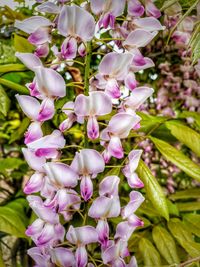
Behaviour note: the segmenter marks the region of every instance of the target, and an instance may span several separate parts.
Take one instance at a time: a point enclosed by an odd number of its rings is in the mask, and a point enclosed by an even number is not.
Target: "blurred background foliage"
[[[142,107],[138,113],[142,118],[141,128],[136,132],[130,134],[129,141],[124,144],[127,153],[134,148],[138,147],[144,149],[143,158],[139,165],[138,170],[139,177],[143,180],[145,187],[142,191],[146,197],[146,201],[138,211],[144,222],[144,226],[135,231],[129,242],[130,251],[135,253],[139,266],[192,266],[200,266],[200,162],[200,90],[199,77],[195,69],[195,65],[200,57],[200,22],[198,17],[191,35],[190,41],[187,47],[177,45],[171,36],[178,26],[170,27],[148,46],[143,52],[155,61],[155,67],[137,74],[137,80],[142,84],[148,84],[156,90],[153,97],[146,103]],[[22,189],[24,184],[30,176],[31,172],[24,160],[21,151],[23,144],[23,136],[30,122],[22,113],[15,98],[16,93],[28,94],[25,84],[33,80],[33,73],[25,68],[15,57],[15,52],[33,52],[34,47],[27,42],[26,36],[16,30],[13,25],[15,19],[21,20],[35,13],[34,9],[35,5],[28,6],[23,0],[15,0],[15,10],[6,5],[0,7],[0,266],[24,267],[25,266],[34,266],[26,254],[27,247],[31,246],[31,242],[24,234],[25,228],[33,221],[34,216],[29,209]],[[81,81],[82,77],[76,65],[63,70],[68,84],[67,96],[56,103],[57,112],[52,122],[44,122],[43,127],[44,133],[50,133],[52,128],[57,128],[64,116],[61,112],[62,104],[73,99],[75,94],[79,93],[79,87],[70,87],[70,81]],[[165,1],[159,1],[154,2],[161,8],[163,15],[161,19],[163,23],[172,15],[178,17],[178,23],[186,17],[196,15],[196,8],[198,1],[173,0]],[[65,135],[68,144],[81,144],[84,135],[81,127],[75,124]],[[69,151],[65,150],[62,155],[63,162],[71,159],[76,150]],[[119,167],[108,170],[106,174],[115,174],[124,179]],[[126,200],[130,189],[125,181],[121,193]],[[94,55],[92,68],[94,72],[100,59]],[[119,218],[109,220],[114,225],[120,221]],[[121,165],[113,159],[110,165]],[[109,52],[109,48],[103,48],[105,52]],[[91,147],[96,144],[91,142]]]

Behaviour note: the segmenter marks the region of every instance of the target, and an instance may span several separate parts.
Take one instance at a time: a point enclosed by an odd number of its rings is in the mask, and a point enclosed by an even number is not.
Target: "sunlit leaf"
[[[172,200],[187,199],[200,198],[200,192],[199,188],[191,188],[193,189],[188,189],[180,191],[176,191],[175,193],[170,195],[169,198]]]
[[[0,86],[0,112],[5,116],[6,116],[8,111],[9,111],[10,105],[10,100],[2,86]]]
[[[149,169],[142,160],[140,160],[139,165],[137,169],[137,172],[141,180],[143,181],[148,198],[149,198],[153,205],[156,211],[158,211],[160,215],[167,219],[168,221],[169,216],[168,209],[165,196],[158,182]]]
[[[159,254],[153,245],[148,239],[144,238],[142,238],[139,243],[139,248],[140,252],[142,255],[144,262],[144,266],[153,267],[158,266],[162,266],[160,256]]]
[[[185,212],[186,211],[196,211],[200,210],[200,202],[185,202],[183,203],[179,202],[181,203],[177,203],[177,208],[178,206],[179,211]]]
[[[29,53],[33,52],[34,48],[34,46],[33,45],[29,43],[27,39],[16,34],[14,34],[14,47],[17,52],[27,52],[25,53],[31,52]]]
[[[151,139],[157,148],[164,157],[168,160],[174,164],[182,170],[191,177],[199,181],[200,181],[200,167],[191,160],[181,152],[166,142],[162,140],[152,137],[151,138]]]
[[[190,231],[199,237],[200,237],[200,214],[187,213],[189,214],[185,214],[183,217],[184,222]]]

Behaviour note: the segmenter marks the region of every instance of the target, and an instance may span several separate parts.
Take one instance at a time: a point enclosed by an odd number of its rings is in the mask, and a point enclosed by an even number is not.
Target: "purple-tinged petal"
[[[105,220],[98,220],[98,222],[96,228],[96,229],[98,233],[99,241],[101,244],[103,249],[104,249],[108,247],[109,235],[109,226],[107,221]]]
[[[112,156],[117,158],[120,159],[124,157],[124,153],[122,145],[119,137],[117,136],[112,136],[108,145],[108,150],[109,152]]]
[[[65,82],[62,76],[54,70],[49,68],[39,67],[38,66],[35,70],[36,77],[36,81],[38,88],[39,92],[47,96],[48,97],[64,97],[66,94],[66,89]]]
[[[26,148],[22,148],[23,156],[24,154],[25,159],[30,167],[35,170],[41,172],[43,172],[44,171],[43,166],[46,162],[46,159],[43,157],[37,157],[34,152],[33,152],[30,150]]]
[[[130,97],[126,98],[124,102],[124,105],[128,106],[132,109],[135,110],[139,108],[141,104],[143,104],[146,100],[149,97],[153,94],[154,90],[152,88],[146,87],[137,87],[139,88],[135,88],[133,92],[132,92]]]
[[[81,57],[83,57],[87,54],[86,47],[84,44],[85,43],[81,43],[78,48],[78,52]]]
[[[41,124],[38,122],[32,122],[29,126],[27,132],[25,134],[25,138],[24,143],[27,144],[36,140],[42,137],[43,135],[42,129],[41,128]]]
[[[74,187],[77,185],[77,181],[78,175],[73,170],[71,167],[63,163],[62,163],[49,162],[44,165],[44,169],[46,173],[52,184],[58,185],[66,187]]]
[[[68,267],[75,266],[75,257],[71,250],[63,247],[55,247],[57,248],[52,248],[50,251],[51,259],[54,264],[56,264],[56,266],[61,266]]]
[[[30,194],[35,193],[40,191],[42,187],[44,182],[44,177],[43,179],[44,174],[42,173],[37,172],[33,174],[28,181],[25,186],[23,190],[24,193],[26,194]]]
[[[91,40],[94,34],[95,28],[95,21],[92,15],[88,12],[82,8],[75,5],[73,6],[63,6],[59,16],[58,23],[58,29],[61,34],[66,37],[69,36],[76,36],[80,37],[83,41],[87,41]]]
[[[77,40],[75,38],[71,37],[72,38],[68,37],[64,40],[64,41],[61,46],[61,54],[64,59],[74,59],[76,57],[77,51]]]
[[[52,99],[46,98],[42,101],[41,105],[40,110],[38,117],[38,121],[42,122],[50,119],[53,118],[55,111],[54,105],[54,101]]]
[[[49,53],[49,45],[48,43],[44,43],[44,44],[37,46],[37,47],[34,53],[37,57],[47,57]]]
[[[93,91],[95,92],[90,92],[89,99],[90,97],[90,114],[92,114],[100,116],[108,114],[112,111],[112,103],[109,97],[103,92]]]
[[[92,243],[96,243],[98,240],[98,234],[95,228],[91,226],[86,226],[78,227],[74,228],[71,224],[67,233],[66,237],[69,242],[73,244],[86,245]]]
[[[129,90],[133,91],[137,86],[138,82],[136,80],[134,73],[130,72],[126,77],[124,83],[125,81],[125,85]]]
[[[134,58],[133,60],[132,64],[133,63],[131,67],[131,70],[135,72],[139,72],[140,70],[144,70],[148,68],[154,67],[155,65],[153,61],[149,58],[147,57],[143,57],[141,62],[141,57],[138,62],[138,60],[137,56],[134,61]]]
[[[123,43],[124,46],[128,48],[135,48],[144,47],[151,42],[153,38],[157,35],[157,31],[152,32],[152,33],[146,30],[142,29],[135,29],[134,31],[130,32],[128,36],[124,42]]]
[[[144,13],[144,8],[142,4],[137,0],[129,0],[128,3],[128,14],[131,16],[135,17],[139,17],[143,15]]]
[[[33,142],[28,144],[27,146],[32,149],[36,149],[35,150],[44,148],[45,149],[59,149],[63,148],[65,144],[65,140],[62,134],[59,130],[55,130],[49,135],[47,135]]]
[[[34,266],[38,267],[54,267],[54,263],[53,265],[50,261],[50,255],[45,253],[44,254],[44,249],[43,249],[39,247],[34,247],[30,248],[27,252],[28,255],[33,258],[33,259],[36,263],[37,265]]]
[[[120,88],[116,80],[114,79],[109,79],[107,83],[106,82],[105,91],[108,95],[109,96],[112,98],[116,99],[120,97],[121,95]]]
[[[38,157],[44,157],[48,159],[56,159],[58,157],[59,153],[56,148],[38,148],[37,150],[36,148],[35,155]]]
[[[84,94],[79,94],[76,98],[74,105],[74,111],[76,115],[81,116],[89,116],[90,114],[90,97],[88,96],[82,95]]]
[[[33,71],[35,70],[35,67],[42,66],[42,62],[41,61],[36,55],[29,53],[24,53],[16,52],[15,55],[27,68]]]
[[[137,262],[135,256],[134,256],[132,257],[131,258],[131,259],[128,265],[126,266],[129,267],[138,267]]]
[[[146,0],[145,3],[145,7],[146,13],[148,16],[152,16],[156,18],[159,18],[161,16],[161,12],[160,11],[154,4],[151,0]]]
[[[138,149],[136,150],[132,150],[129,154],[128,156],[129,160],[130,169],[131,173],[135,172],[136,168],[137,169],[139,162],[142,152],[143,151]]]
[[[134,214],[133,214],[128,217],[128,221],[129,225],[133,226],[134,227],[140,227],[144,225],[144,222],[138,217]]]
[[[48,27],[40,27],[29,36],[28,39],[29,42],[34,45],[40,45],[45,43],[50,42],[50,38],[49,31]]]
[[[117,197],[111,198],[103,196],[100,196],[94,200],[88,212],[88,215],[93,218],[99,219],[103,218],[101,219],[109,218],[118,217],[120,213],[120,205],[119,198]]]
[[[76,263],[76,267],[86,267],[86,266],[88,262],[88,257],[87,252],[85,246],[79,246],[76,250],[75,255]]]
[[[103,10],[105,1],[99,0],[91,0],[90,2],[90,6],[93,13],[97,15],[101,13]]]
[[[28,196],[27,199],[29,203],[30,206],[39,218],[51,224],[55,224],[59,222],[59,217],[57,213],[50,209],[44,206],[44,205],[40,197],[36,196]]]
[[[34,17],[30,17],[22,21],[16,20],[14,26],[19,29],[29,34],[30,34],[36,31],[38,28],[50,26],[52,25],[52,22],[46,18],[41,16],[32,16]]]
[[[25,114],[26,116],[35,121],[37,120],[40,109],[40,104],[38,100],[33,97],[25,95],[21,95],[17,94],[16,97],[21,108]]]
[[[107,13],[103,15],[102,16],[100,19],[98,24],[100,28],[102,24],[105,30],[106,29],[107,29],[109,25],[111,29],[113,29],[115,24],[115,19],[116,19],[114,15],[111,13]]]
[[[121,222],[117,225],[116,229],[116,233],[114,237],[116,239],[120,239],[126,241],[128,241],[136,227],[131,226],[126,220],[125,222]]]
[[[36,219],[31,225],[29,225],[26,231],[26,235],[28,236],[32,236],[40,234],[43,228],[45,223],[44,221],[40,219]]]
[[[139,179],[137,174],[135,173],[131,173],[133,174],[129,174],[131,175],[127,177],[127,179],[128,183],[131,188],[143,188],[144,186],[143,182]]]
[[[118,188],[120,180],[118,176],[108,176],[104,178],[101,182],[99,186],[99,195],[101,196],[105,196],[109,197],[118,196]]]
[[[105,167],[105,164],[103,159],[100,153],[95,150],[91,149],[84,149],[79,152],[80,153],[77,152],[72,162],[71,166],[75,171],[81,175],[86,175],[90,174],[95,175],[103,171]]]
[[[72,127],[73,123],[77,120],[73,117],[74,118],[69,118],[63,121],[59,126],[59,130],[62,132],[64,132]]]
[[[58,14],[60,11],[60,7],[55,4],[56,3],[49,2],[45,2],[41,4],[42,5],[37,6],[37,10],[40,12],[42,12],[54,14]]]
[[[38,237],[36,238],[35,242],[37,246],[43,246],[49,244],[47,243],[52,243],[52,242],[55,238],[55,231],[54,227],[56,227],[52,224],[46,223],[43,228],[41,232],[40,232]]]
[[[91,178],[88,176],[83,176],[81,180],[80,186],[81,194],[82,198],[83,196],[84,201],[87,201],[92,197],[93,193],[93,184]]]
[[[87,127],[87,134],[88,138],[94,140],[98,138],[99,136],[99,127],[96,117],[90,117],[88,118]]]
[[[140,28],[144,28],[143,29],[151,32],[163,30],[165,29],[165,26],[162,26],[160,22],[160,21],[153,17],[146,17],[142,18],[134,19],[134,24]]]
[[[107,149],[105,149],[102,153],[103,158],[105,162],[105,163],[109,163],[110,160],[112,155],[111,155]]]
[[[108,125],[108,131],[120,137],[121,138],[126,138],[128,135],[130,131],[141,119],[139,116],[135,115],[134,116],[126,113],[121,112],[113,116],[110,121]]]

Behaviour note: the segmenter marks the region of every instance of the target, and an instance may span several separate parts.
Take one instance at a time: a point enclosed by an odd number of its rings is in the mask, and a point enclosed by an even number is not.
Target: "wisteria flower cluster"
[[[51,267],[55,266],[72,267],[112,266],[116,267],[127,266],[132,267],[137,266],[135,257],[129,253],[128,241],[136,227],[144,225],[142,220],[134,214],[144,200],[143,194],[135,190],[144,186],[136,172],[142,150],[135,149],[127,153],[124,148],[125,139],[134,131],[139,128],[141,119],[135,112],[145,100],[152,95],[153,89],[144,85],[139,86],[135,76],[136,72],[152,67],[154,63],[150,58],[143,56],[140,49],[146,46],[164,27],[159,23],[160,12],[150,0],[146,0],[144,6],[139,0],[93,0],[85,2],[78,6],[68,1],[61,0],[56,3],[48,1],[38,1],[37,11],[42,14],[31,17],[21,21],[16,21],[15,26],[20,30],[28,34],[28,41],[36,47],[34,54],[26,53],[16,53],[17,57],[35,74],[33,81],[27,85],[30,95],[17,95],[17,100],[24,113],[31,119],[31,123],[25,135],[26,148],[23,148],[24,157],[34,173],[26,184],[24,189],[30,206],[38,218],[30,225],[26,231],[27,236],[31,237],[36,246],[29,249],[28,253],[39,267]],[[60,73],[63,67],[70,67],[77,63],[84,67],[84,81],[80,87],[84,90],[74,95],[74,101],[70,101],[64,104],[62,110],[66,117],[57,129],[48,135],[44,135],[42,126],[46,121],[51,120],[58,111],[55,104],[60,99],[65,97],[67,91],[71,88],[66,86],[66,81]],[[67,146],[65,135],[74,125],[78,125],[84,131],[83,146],[74,145],[78,149],[69,165],[62,162],[61,158],[63,149],[70,149],[71,145]],[[130,190],[128,203],[124,203],[119,193],[123,183],[119,176],[112,174],[108,175],[105,171],[113,157],[118,159],[122,165],[122,173],[127,179]],[[95,52],[100,62],[95,73],[91,74],[92,56]],[[106,45],[112,50],[103,56],[99,49]],[[114,230],[109,221],[113,218],[119,218],[120,220]],[[110,37],[105,39],[110,42],[103,43],[101,33],[109,32]],[[53,58],[50,63],[45,60],[51,52]],[[81,215],[80,221],[76,221],[77,215]],[[62,43],[55,42],[59,39]]]

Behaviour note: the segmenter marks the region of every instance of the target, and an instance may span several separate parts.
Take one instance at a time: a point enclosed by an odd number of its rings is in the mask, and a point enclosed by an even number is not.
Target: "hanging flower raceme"
[[[83,55],[82,48],[83,50],[82,43],[80,44],[80,48],[78,50],[78,43],[79,43],[82,42],[84,43],[89,41],[93,38],[95,29],[95,21],[92,15],[81,7],[75,5],[73,6],[63,6],[60,13],[58,20],[58,26],[59,33],[65,37],[67,37],[66,38],[62,44],[61,49],[61,53],[63,58],[66,59],[72,59],[76,57],[77,51],[81,51],[80,54]]]
[[[98,116],[102,116],[110,113],[112,109],[112,104],[111,100],[105,93],[95,91],[97,92],[91,92],[90,91],[89,96],[82,95],[82,94],[77,97],[75,101],[74,107],[74,111],[77,116],[79,117],[83,117],[88,119],[87,126],[87,132],[88,138],[93,139],[95,139],[99,137],[99,126],[97,120]]]
[[[81,179],[80,187],[81,191],[81,195],[85,201],[88,201],[91,197],[93,193],[93,184],[91,178],[95,178],[96,177],[98,173],[100,173],[104,171],[105,164],[103,158],[100,153],[95,150],[91,149],[83,149],[79,152],[76,152],[76,154],[71,164],[72,169],[79,175],[79,179]]]

